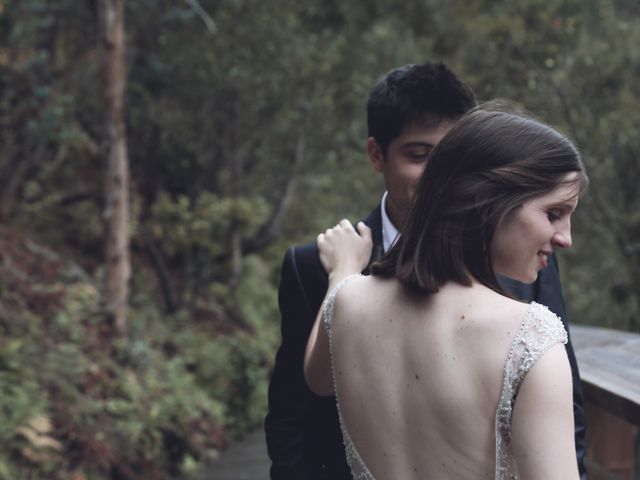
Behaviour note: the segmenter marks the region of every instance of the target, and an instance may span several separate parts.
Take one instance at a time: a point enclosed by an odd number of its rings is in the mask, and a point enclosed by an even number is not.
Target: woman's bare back
[[[335,387],[344,429],[357,452],[372,476],[378,479],[416,478],[461,479],[496,478],[496,409],[502,390],[505,364],[511,345],[530,306],[502,296],[481,285],[467,287],[452,283],[446,285],[435,295],[425,296],[412,293],[394,279],[375,277],[358,277],[345,284],[336,300],[331,335]]]

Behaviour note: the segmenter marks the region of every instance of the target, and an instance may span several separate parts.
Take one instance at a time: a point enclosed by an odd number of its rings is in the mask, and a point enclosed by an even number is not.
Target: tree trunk
[[[106,245],[106,267],[105,300],[107,310],[118,333],[122,333],[126,330],[130,271],[129,238],[129,186],[126,135],[124,120],[125,66],[124,55],[125,46],[124,23],[124,0],[98,0],[99,10],[101,71],[104,107],[105,111],[105,139],[104,143],[106,163],[104,212]]]

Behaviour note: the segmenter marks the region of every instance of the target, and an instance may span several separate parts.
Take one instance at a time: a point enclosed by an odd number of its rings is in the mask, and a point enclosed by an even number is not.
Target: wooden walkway
[[[640,478],[640,439],[638,435],[640,424],[640,334],[589,326],[572,325],[571,330],[572,340],[580,370],[585,401],[585,411],[587,422],[587,453],[585,462],[590,473],[589,478],[593,480],[618,479],[630,480]]]
[[[572,341],[578,362],[585,396],[597,406],[636,425],[640,426],[640,334],[591,326],[573,325],[571,329]]]
[[[266,449],[264,435],[264,431],[261,429],[250,434],[242,440],[235,443],[222,454],[219,460],[207,467],[193,479],[195,480],[269,480],[269,475],[268,471],[270,464]]]

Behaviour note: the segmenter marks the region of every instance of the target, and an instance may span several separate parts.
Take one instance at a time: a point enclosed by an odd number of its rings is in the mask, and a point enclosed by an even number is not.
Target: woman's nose
[[[556,246],[560,248],[569,248],[572,246],[572,242],[571,231],[570,226],[567,227],[560,230],[556,231],[552,239],[552,243]]]

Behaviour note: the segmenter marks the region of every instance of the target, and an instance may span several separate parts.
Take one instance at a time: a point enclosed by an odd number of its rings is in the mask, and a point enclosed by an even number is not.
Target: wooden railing
[[[586,461],[590,480],[620,479],[634,480],[636,473],[640,473],[636,464],[638,427],[640,427],[640,334],[588,326],[572,325],[571,330],[572,341],[578,362],[583,386],[587,424],[587,457]]]

